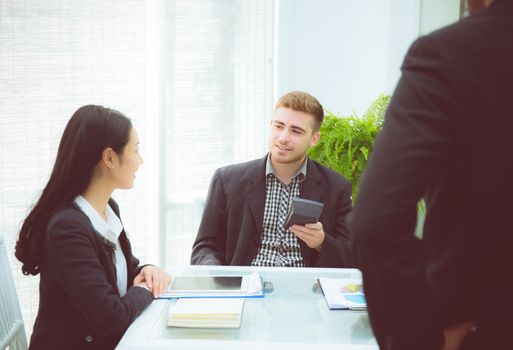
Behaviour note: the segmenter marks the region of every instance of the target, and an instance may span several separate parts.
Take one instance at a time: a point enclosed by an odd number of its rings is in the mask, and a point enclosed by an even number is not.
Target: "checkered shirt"
[[[298,172],[292,179],[288,185],[283,184],[273,173],[269,155],[268,157],[266,171],[266,198],[264,211],[263,228],[261,244],[256,256],[250,265],[254,266],[304,267],[304,263],[297,237],[289,230],[284,227],[286,216],[293,199],[299,196],[301,188],[301,184],[306,177],[306,160]]]

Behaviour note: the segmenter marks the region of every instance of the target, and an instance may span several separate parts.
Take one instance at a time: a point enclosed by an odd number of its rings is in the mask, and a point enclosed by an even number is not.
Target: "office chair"
[[[22,317],[13,277],[11,272],[4,239],[0,235],[0,350],[8,349],[11,350],[27,350],[27,341]]]

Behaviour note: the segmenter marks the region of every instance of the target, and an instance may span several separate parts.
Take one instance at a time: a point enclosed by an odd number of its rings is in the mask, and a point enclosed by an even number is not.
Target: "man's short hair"
[[[305,92],[301,91],[294,91],[286,94],[280,97],[275,107],[275,111],[280,107],[292,109],[292,110],[302,112],[309,114],[313,116],[315,121],[314,123],[313,130],[315,132],[319,130],[324,118],[324,114],[323,107],[316,98]]]

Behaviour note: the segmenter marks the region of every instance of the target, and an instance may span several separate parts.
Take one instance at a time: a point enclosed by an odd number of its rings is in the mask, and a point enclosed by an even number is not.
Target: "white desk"
[[[218,350],[235,349],[254,350],[283,349],[340,349],[376,350],[378,347],[370,328],[366,312],[339,310],[329,311],[321,291],[315,288],[317,277],[360,277],[359,271],[351,269],[281,268],[272,268],[195,266],[167,269],[172,275],[181,274],[243,274],[258,270],[263,280],[273,283],[274,291],[265,294],[264,298],[246,298],[240,329],[191,329],[166,327],[169,306],[176,300],[155,300],[129,328],[117,346],[116,350],[157,349],[201,349]]]

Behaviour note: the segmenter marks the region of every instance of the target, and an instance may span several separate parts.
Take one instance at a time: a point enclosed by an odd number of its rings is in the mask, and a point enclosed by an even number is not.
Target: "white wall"
[[[420,34],[427,34],[434,30],[457,21],[459,19],[460,11],[460,0],[421,0]]]
[[[419,31],[419,0],[276,0],[276,18],[274,96],[275,100],[284,93],[294,90],[304,90],[317,97],[326,109],[341,115],[345,115],[355,112],[362,114],[374,99],[381,93],[391,94],[399,77],[399,68],[408,47],[417,36]]]

